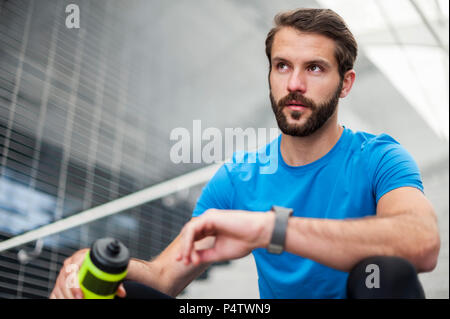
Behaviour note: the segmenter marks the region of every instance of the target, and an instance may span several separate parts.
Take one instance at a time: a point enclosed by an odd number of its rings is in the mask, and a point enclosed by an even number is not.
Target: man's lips
[[[305,109],[308,107],[304,105],[304,104],[296,102],[287,102],[285,106],[292,110],[296,111],[300,111]]]

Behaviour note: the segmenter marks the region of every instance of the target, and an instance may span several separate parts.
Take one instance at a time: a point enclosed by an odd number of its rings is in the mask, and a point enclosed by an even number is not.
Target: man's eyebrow
[[[288,60],[284,58],[276,56],[272,58],[272,61],[279,61],[288,62]]]
[[[316,59],[315,59],[308,61],[303,64],[307,65],[316,64],[321,64],[328,68],[330,68],[332,67],[331,63],[324,59],[318,58]]]
[[[332,68],[332,67],[331,63],[324,59],[320,58],[314,58],[314,59],[304,62],[304,65],[319,64],[323,65],[327,68]],[[279,56],[275,56],[272,60],[274,62],[289,62],[289,60],[285,58]]]

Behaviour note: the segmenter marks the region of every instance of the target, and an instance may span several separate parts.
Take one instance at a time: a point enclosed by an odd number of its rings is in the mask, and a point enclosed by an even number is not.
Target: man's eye
[[[309,70],[315,73],[317,73],[323,70],[322,69],[319,65],[312,65],[308,67]]]
[[[288,69],[288,65],[285,63],[281,62],[277,64],[277,69],[283,71],[287,70]]]

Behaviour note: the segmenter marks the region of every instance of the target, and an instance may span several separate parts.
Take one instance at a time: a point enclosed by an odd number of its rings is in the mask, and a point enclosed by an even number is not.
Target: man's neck
[[[282,133],[280,149],[282,157],[285,163],[291,166],[300,166],[309,164],[319,159],[328,153],[338,141],[341,136],[344,128],[338,124],[336,119],[330,118],[328,122],[318,130],[311,135],[306,137],[295,137]]]

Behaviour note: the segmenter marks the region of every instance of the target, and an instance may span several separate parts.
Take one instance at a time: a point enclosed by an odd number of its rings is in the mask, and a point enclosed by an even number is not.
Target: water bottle
[[[97,240],[93,243],[91,248],[87,253],[79,273],[79,279],[80,287],[84,294],[84,299],[112,299],[115,297],[118,287],[126,276],[130,255],[126,246],[116,239],[112,238],[103,238]]]

